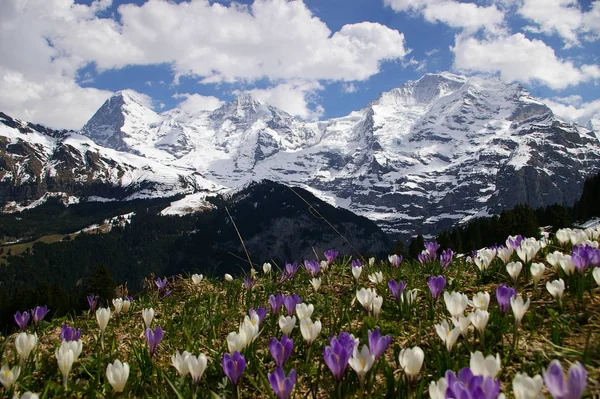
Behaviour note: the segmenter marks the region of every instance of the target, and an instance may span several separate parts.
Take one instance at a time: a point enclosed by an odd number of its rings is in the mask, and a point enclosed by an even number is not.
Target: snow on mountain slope
[[[188,192],[240,187],[254,180],[269,179],[305,187],[319,197],[377,221],[386,231],[406,237],[416,231],[433,232],[471,218],[490,214],[523,202],[533,206],[573,202],[579,194],[584,178],[600,168],[600,145],[596,125],[591,121],[588,129],[560,122],[544,104],[534,99],[522,85],[505,83],[494,77],[470,77],[442,73],[426,75],[383,94],[367,106],[344,117],[314,122],[297,120],[285,112],[242,95],[212,112],[204,111],[192,114],[176,109],[157,115],[127,91],[119,93],[104,104],[85,126],[81,133],[99,144],[93,150],[119,160],[118,165],[128,165],[126,157],[135,157],[134,167],[108,179],[128,188],[147,181],[164,186],[152,195],[165,195],[169,192]],[[50,140],[40,151],[54,155],[56,143]],[[140,195],[151,195],[150,191],[139,188]]]

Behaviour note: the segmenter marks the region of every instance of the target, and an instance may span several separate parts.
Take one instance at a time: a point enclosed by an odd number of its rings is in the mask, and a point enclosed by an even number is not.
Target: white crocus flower
[[[511,307],[513,311],[517,323],[520,323],[525,314],[529,307],[530,303],[530,299],[528,299],[525,302],[521,296],[516,297],[511,297],[510,300]]]
[[[130,309],[132,302],[128,299],[123,299],[123,303],[122,310],[123,313],[128,313]]]
[[[420,347],[416,346],[415,347],[406,349],[402,349],[399,355],[399,362],[400,366],[404,371],[409,378],[410,379],[414,379],[419,373],[423,364],[424,358],[424,352]]]
[[[490,294],[487,292],[479,292],[473,296],[473,300],[469,304],[473,307],[477,309],[486,310],[488,310],[490,299]]]
[[[365,310],[370,311],[372,307],[372,303],[376,293],[373,289],[369,288],[362,288],[356,292],[356,297],[359,302],[363,307]]]
[[[117,359],[111,365],[110,363],[107,365],[106,374],[107,379],[112,387],[114,391],[118,393],[123,392],[125,386],[128,379],[130,369],[127,362],[122,363],[121,361]]]
[[[501,247],[503,248],[499,248],[497,252],[497,256],[501,259],[504,264],[506,264],[509,262],[512,255],[514,251],[512,247]]]
[[[313,312],[314,312],[314,305],[310,304],[301,303],[297,305],[296,306],[296,313],[298,317],[299,320],[302,320],[306,318],[310,318],[311,317]]]
[[[270,273],[272,269],[272,265],[270,263],[266,262],[265,262],[262,267],[263,271],[264,274],[268,274]]]
[[[155,314],[153,307],[148,309],[143,309],[142,312],[142,317],[146,328],[150,328]]]
[[[296,317],[294,316],[280,316],[279,321],[279,326],[283,334],[290,336],[291,333],[296,324]]]
[[[562,257],[562,253],[558,251],[553,251],[555,252],[549,253],[546,256],[546,261],[556,270],[558,270],[559,265],[560,267],[559,261]]]
[[[481,272],[485,271],[489,266],[495,257],[496,255],[496,251],[488,248],[484,248],[477,251],[477,255],[475,256],[474,261]]]
[[[442,377],[436,382],[437,381],[432,381],[429,386],[429,391],[430,399],[445,399],[446,397],[446,392],[448,385],[446,378]]]
[[[194,285],[199,285],[203,279],[205,277],[201,274],[193,274],[191,277],[191,279]]]
[[[406,296],[406,302],[408,306],[412,306],[416,301],[417,296],[418,292],[417,288],[406,291],[404,291],[403,295],[400,296],[401,301],[404,302]]]
[[[96,312],[96,317],[99,327],[101,331],[101,334],[104,334],[104,332],[108,324],[111,314],[110,308],[99,308]]]
[[[186,358],[187,367],[194,383],[196,385],[198,384],[205,371],[207,364],[207,356],[201,353],[198,357],[191,355]]]
[[[352,269],[351,270],[354,278],[357,283],[362,272],[362,266],[354,266],[350,268]]]
[[[477,308],[474,312],[469,315],[469,319],[476,329],[482,334],[483,334],[487,325],[489,319],[489,315],[488,311],[482,310]]]
[[[17,366],[12,367],[12,369],[5,365],[3,365],[0,370],[0,382],[4,388],[8,391],[16,381],[20,375],[21,367]]]
[[[232,354],[237,351],[237,352],[241,352],[247,345],[247,338],[243,330],[238,332],[230,332],[226,338],[228,347],[229,353]]]
[[[233,278],[231,274],[226,273],[224,276],[224,279],[228,282],[232,282],[233,280]]]
[[[457,318],[459,319],[452,317],[451,320],[454,326],[460,328],[460,332],[463,337],[467,338],[468,336],[469,327],[471,323],[470,317],[466,317],[462,315]]]
[[[375,360],[374,355],[370,351],[368,345],[363,345],[362,349],[359,353],[358,349],[358,345],[356,345],[353,350],[353,354],[349,361],[349,364],[351,367],[357,374],[361,380],[364,379],[365,376],[372,367]]]
[[[567,276],[572,275],[575,271],[575,266],[572,260],[572,259],[571,255],[562,255],[559,259],[559,264]]]
[[[445,320],[440,324],[435,325],[436,332],[438,335],[446,345],[448,351],[450,352],[453,346],[457,340],[461,333],[460,327],[455,327],[454,329],[450,329],[449,323]]]
[[[305,318],[300,321],[300,327],[301,333],[308,345],[311,345],[318,336],[322,329],[322,325],[320,319],[314,322],[309,318]]]
[[[557,299],[559,303],[562,301],[562,297],[565,289],[565,285],[564,280],[560,279],[550,282],[550,281],[546,283],[546,287],[550,294],[556,299]]]
[[[68,377],[71,370],[73,364],[76,359],[74,351],[65,340],[61,345],[55,352],[55,356],[57,360],[59,368],[61,372],[63,379],[63,387],[66,389],[68,385]]]
[[[513,387],[513,391],[515,399],[535,399],[542,398],[541,391],[543,384],[543,378],[539,375],[535,375],[533,378],[528,376],[526,373],[516,373],[512,383]]]
[[[542,263],[532,263],[530,268],[533,281],[537,285],[541,279],[542,276],[545,270],[545,265]]]
[[[523,266],[521,262],[519,261],[515,261],[517,262],[513,262],[506,264],[506,269],[510,277],[516,282],[521,271]]]
[[[25,362],[28,358],[32,350],[36,347],[38,340],[37,334],[30,334],[23,332],[16,337],[15,342],[15,347],[20,358],[22,362]]]
[[[600,267],[595,267],[592,273],[595,280],[598,285],[600,286]]]
[[[313,278],[312,278],[310,282],[315,292],[318,292],[321,286],[322,282],[320,278],[315,278],[317,277]]]
[[[374,257],[370,257],[368,260],[368,263],[371,268],[375,263],[375,259]]]
[[[570,230],[572,229],[565,228],[564,229],[560,229],[556,231],[555,235],[561,245],[563,245],[567,244],[570,240]]]
[[[446,290],[444,293],[444,300],[448,311],[453,317],[457,318],[463,314],[468,304],[468,297],[464,294],[457,292],[448,293]]]
[[[381,271],[377,272],[376,272],[369,275],[369,277],[368,277],[371,282],[375,284],[380,284],[383,280],[383,275]]]
[[[121,298],[116,298],[112,300],[112,302],[114,307],[114,311],[115,315],[118,315],[120,313],[121,313],[123,306],[123,299]]]
[[[485,378],[489,377],[496,378],[501,368],[501,362],[499,354],[496,354],[496,356],[488,355],[485,359],[481,351],[476,351],[475,353],[471,353],[470,362],[470,368],[474,375],[480,375]]]
[[[172,364],[177,370],[181,377],[185,377],[189,372],[188,364],[186,360],[191,354],[185,350],[182,354],[176,352],[171,358]]]
[[[240,334],[244,333],[243,334],[246,338],[246,346],[250,345],[259,335],[259,325],[260,321],[257,313],[254,313],[250,316],[246,315],[243,322],[239,328]]]
[[[383,297],[378,295],[375,295],[372,301],[371,306],[371,310],[374,316],[377,317],[379,316],[383,302]]]

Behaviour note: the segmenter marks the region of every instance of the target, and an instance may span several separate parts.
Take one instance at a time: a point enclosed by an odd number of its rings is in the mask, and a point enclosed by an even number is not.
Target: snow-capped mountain
[[[382,94],[367,106],[344,117],[312,122],[298,120],[285,112],[242,95],[212,112],[204,111],[192,114],[176,109],[157,115],[130,91],[119,92],[102,106],[83,128],[80,135],[69,133],[63,138],[46,138],[43,153],[53,153],[76,138],[119,165],[152,165],[152,172],[137,176],[140,181],[157,182],[162,173],[179,178],[181,182],[162,187],[155,195],[164,195],[168,192],[193,192],[196,186],[206,190],[235,189],[252,181],[265,178],[304,187],[322,199],[373,219],[388,232],[406,237],[417,231],[431,233],[477,216],[485,216],[521,203],[537,206],[558,203],[571,204],[579,196],[584,178],[600,169],[600,134],[591,120],[587,128],[561,122],[547,106],[535,99],[520,84],[507,84],[494,77],[469,77],[441,73],[428,75]],[[6,173],[1,180],[21,184]],[[123,188],[123,183],[115,180],[110,183]],[[137,189],[128,184],[130,196]],[[2,193],[5,200],[12,196]]]

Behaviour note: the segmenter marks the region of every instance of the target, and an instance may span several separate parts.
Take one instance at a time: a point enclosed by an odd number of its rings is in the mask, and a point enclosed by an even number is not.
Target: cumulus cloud
[[[495,32],[504,21],[504,13],[494,5],[483,7],[474,3],[466,2],[460,2],[453,0],[384,0],[384,4],[390,7],[395,11],[400,12],[413,12],[422,14],[426,21],[433,23],[441,22],[451,27],[468,31],[473,32],[483,28]]]
[[[177,93],[171,97],[182,100],[177,107],[182,110],[191,114],[201,111],[211,111],[216,109],[225,103],[216,97],[212,96],[205,96],[195,93],[191,94],[189,93]]]
[[[593,116],[598,115],[598,119],[600,119],[600,99],[588,102],[583,102],[580,96],[568,96],[566,97],[555,97],[551,99],[542,99],[543,102],[550,107],[557,116],[569,122],[576,122],[584,126]]]
[[[481,40],[471,37],[457,36],[455,46],[451,48],[455,56],[454,68],[458,70],[497,73],[506,81],[517,81],[529,83],[537,82],[548,86],[553,89],[563,89],[567,87],[600,78],[600,68],[596,65],[585,65],[578,67],[570,61],[559,58],[553,49],[540,40],[530,40],[521,33],[517,33],[513,35]]]
[[[566,48],[580,45],[580,36],[583,36],[585,40],[596,40],[600,34],[600,1],[595,1],[592,5],[590,10],[586,12],[582,11],[577,0],[524,0],[522,5],[518,11],[521,16],[535,24],[526,28],[532,32],[543,33],[548,35],[557,34],[564,40]]]
[[[254,89],[247,91],[255,99],[282,109],[292,115],[311,120],[317,119],[323,115],[324,111],[323,107],[317,104],[317,93],[324,88],[320,83],[313,81],[311,82],[294,82],[282,83],[272,87],[264,89]]]
[[[100,17],[98,13],[111,5],[111,0],[95,0],[89,5],[75,4],[73,0],[4,0],[0,17],[0,63],[4,76],[19,74],[22,84],[37,87],[37,102],[16,103],[14,92],[0,91],[0,108],[17,110],[17,116],[44,115],[50,110],[54,115],[35,120],[59,127],[79,127],[81,120],[90,116],[107,93],[93,89],[85,89],[76,84],[77,71],[91,63],[100,71],[135,65],[169,65],[174,75],[174,81],[183,76],[196,78],[205,83],[234,82],[251,83],[264,78],[276,85],[273,93],[283,91],[310,94],[311,90],[301,90],[297,84],[288,82],[345,81],[365,80],[378,73],[382,62],[402,59],[407,53],[403,34],[378,23],[364,22],[344,25],[334,33],[300,1],[278,0],[255,0],[250,7],[233,2],[227,5],[207,0],[197,0],[177,3],[163,0],[149,0],[140,5],[133,3],[118,6],[118,16]],[[73,120],[70,112],[58,107],[59,101],[48,93],[64,97],[62,107],[78,109],[78,117]],[[299,100],[292,108],[299,114],[309,113]],[[281,97],[272,93],[274,101]]]

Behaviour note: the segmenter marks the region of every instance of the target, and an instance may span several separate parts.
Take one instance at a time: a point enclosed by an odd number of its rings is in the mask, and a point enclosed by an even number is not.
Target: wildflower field
[[[394,254],[385,259],[339,257],[333,249],[315,259],[281,265],[254,265],[245,277],[206,278],[198,274],[168,278],[148,278],[145,291],[133,299],[125,292],[110,302],[89,293],[89,313],[46,321],[49,310],[44,305],[15,314],[16,332],[0,339],[2,397],[35,398],[159,397],[164,398],[398,398],[417,397],[446,398],[549,397],[565,399],[600,396],[600,227],[583,230],[565,229],[543,239],[508,237],[505,247],[484,248],[471,254],[457,255],[433,242],[426,243],[418,261],[407,261]]]

